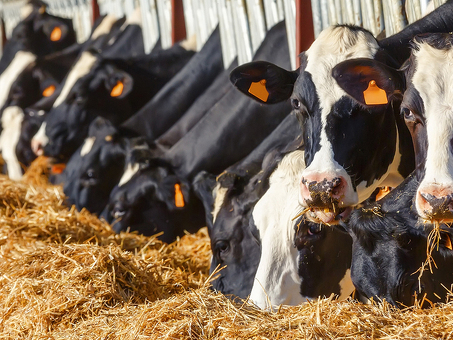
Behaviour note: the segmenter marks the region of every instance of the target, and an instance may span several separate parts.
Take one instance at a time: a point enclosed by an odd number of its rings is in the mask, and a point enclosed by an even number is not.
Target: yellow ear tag
[[[453,248],[450,236],[449,234],[446,234],[446,238],[445,247],[451,250],[453,250]]]
[[[181,208],[185,206],[184,199],[180,186],[180,184],[175,184],[175,206],[179,208]]]
[[[58,41],[60,40],[62,36],[62,32],[60,27],[56,26],[52,31],[50,35],[50,40],[53,41]]]
[[[118,81],[116,85],[115,85],[111,91],[110,95],[113,97],[117,97],[121,95],[123,91],[124,85],[121,81]]]
[[[107,142],[111,142],[113,139],[114,138],[110,135],[108,135],[105,137],[105,141]]]
[[[251,94],[264,102],[267,102],[269,95],[265,85],[266,84],[266,80],[264,79],[258,82],[252,82],[248,91]]]
[[[388,102],[387,96],[385,90],[379,88],[376,84],[375,80],[371,80],[369,83],[368,88],[363,92],[364,96],[365,102],[368,105],[374,105],[387,104]]]
[[[54,92],[56,88],[55,85],[51,85],[49,86],[45,89],[44,90],[42,94],[44,97],[48,97],[52,95]]]

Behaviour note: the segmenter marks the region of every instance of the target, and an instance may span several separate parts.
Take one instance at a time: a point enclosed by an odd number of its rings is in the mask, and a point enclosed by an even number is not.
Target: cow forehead
[[[52,107],[56,107],[62,103],[63,103],[66,98],[77,81],[79,79],[89,73],[95,63],[97,59],[96,56],[89,52],[85,51],[81,55],[79,59],[73,67],[69,73],[63,86],[63,88],[60,94]]]
[[[346,26],[334,26],[323,31],[306,52],[307,62],[305,71],[310,73],[318,95],[323,112],[329,112],[332,105],[346,94],[338,85],[332,75],[332,69],[339,63],[347,59],[360,58],[373,58],[380,47],[374,37],[368,32],[362,30],[352,29]]]
[[[447,69],[453,65],[453,49],[438,49],[422,42],[418,44],[418,49],[413,52],[415,59],[415,69],[412,80],[412,84],[417,90],[424,104],[425,125],[427,130],[428,147],[425,166],[426,170],[425,175],[425,180],[430,181],[434,181],[439,183],[452,182],[453,166],[453,158],[451,154],[451,147],[450,140],[453,134],[453,80],[451,76],[451,70]]]

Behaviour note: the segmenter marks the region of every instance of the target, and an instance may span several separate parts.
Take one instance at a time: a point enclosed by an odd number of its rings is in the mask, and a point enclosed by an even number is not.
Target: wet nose
[[[441,194],[440,195],[428,190],[422,189],[418,191],[416,204],[419,215],[425,218],[437,219],[442,218],[453,218],[453,192]]]
[[[326,206],[331,207],[332,203],[339,200],[343,196],[345,192],[346,186],[346,180],[342,177],[330,177],[332,178],[325,177],[321,179],[317,178],[309,177],[303,177],[301,181],[301,196],[304,201],[310,206],[319,206],[321,207]]]

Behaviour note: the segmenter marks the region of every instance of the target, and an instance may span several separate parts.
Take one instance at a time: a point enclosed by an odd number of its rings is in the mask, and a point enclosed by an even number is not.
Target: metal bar
[[[312,14],[311,1],[307,0],[296,0],[296,35],[295,39],[296,41],[295,54],[294,52],[295,63],[296,64],[292,66],[300,67],[300,62],[298,56],[301,52],[307,50],[313,42],[315,38],[313,20]]]

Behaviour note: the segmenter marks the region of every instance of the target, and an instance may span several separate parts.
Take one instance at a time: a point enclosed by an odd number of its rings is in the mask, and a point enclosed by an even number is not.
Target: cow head
[[[202,205],[200,201],[192,196],[192,191],[189,183],[175,174],[170,164],[164,160],[155,157],[152,151],[142,144],[129,151],[126,160],[126,168],[117,187],[112,190],[109,201],[101,216],[111,223],[116,232],[131,230],[136,230],[146,235],[153,235],[161,232],[165,232],[160,238],[167,242],[173,242],[177,236],[181,236],[184,230],[191,232],[198,230],[205,223]]]
[[[203,202],[210,200],[211,204],[205,205],[205,210],[208,216],[207,221],[211,244],[212,256],[210,269],[211,273],[216,269],[223,268],[212,282],[212,287],[226,295],[238,296],[244,300],[250,294],[261,254],[259,238],[251,217],[254,205],[262,195],[264,189],[260,180],[261,174],[248,179],[235,173],[226,171],[219,176],[216,181],[215,176],[207,177],[204,173],[198,174],[194,181],[195,190],[198,196],[204,197]],[[212,183],[204,190],[199,189],[202,181]]]
[[[353,240],[351,274],[352,280],[358,292],[365,297],[386,301],[396,306],[401,307],[413,305],[417,300],[423,307],[427,307],[429,302],[444,302],[453,281],[453,272],[449,269],[453,265],[452,240],[453,234],[450,229],[444,225],[440,226],[439,233],[433,232],[434,226],[419,222],[413,203],[418,186],[417,176],[414,172],[401,184],[381,200],[354,211],[351,215],[349,222],[343,225],[347,229]]]
[[[399,168],[401,153],[399,140],[407,137],[398,133],[397,124],[400,98],[393,93],[387,92],[371,105],[363,105],[339,86],[333,73],[335,66],[348,59],[357,58],[383,59],[378,42],[368,31],[350,26],[337,26],[324,30],[309,49],[301,54],[301,68],[291,73],[266,62],[256,62],[240,66],[231,73],[231,81],[244,93],[264,103],[273,103],[290,98],[294,110],[298,115],[303,124],[306,168],[301,175],[299,200],[301,205],[309,210],[308,217],[313,221],[331,224],[348,214],[351,207],[366,199],[378,186],[387,184],[394,186],[410,173],[410,170]],[[380,86],[380,79],[373,79],[373,74],[366,74],[363,80],[366,85],[372,84]],[[396,93],[402,89],[402,82],[399,78],[393,80]]]
[[[354,288],[351,280],[350,271],[352,255],[352,239],[344,230],[323,224],[308,221],[304,215],[295,222],[295,234],[294,243],[298,251],[298,261],[299,275],[301,279],[300,290],[301,295],[309,299],[315,299],[321,296],[329,296],[333,294],[337,295],[340,299],[345,299],[353,292]]]
[[[109,199],[109,195],[115,185],[117,185],[123,173],[126,151],[128,147],[128,140],[121,137],[117,129],[106,119],[98,117],[90,124],[88,135],[83,145],[72,155],[67,164],[64,173],[64,191],[68,198],[68,202],[75,205],[80,211],[83,207],[92,213],[100,214],[107,204]]]
[[[72,24],[72,20],[53,16],[46,12],[46,4],[38,0],[32,0],[21,9],[22,20],[14,29],[11,37],[5,46],[0,64],[0,72],[3,72],[13,59],[18,51],[27,51],[37,56],[43,56],[63,49],[75,43],[76,37]]]
[[[105,63],[90,52],[83,52],[79,60],[69,73],[58,97],[37,134],[33,139],[32,146],[37,155],[43,154],[57,158],[67,159],[82,143],[87,134],[89,125],[94,118],[98,116],[111,117],[113,123],[117,124],[123,120],[131,114],[131,105],[129,96],[134,86],[134,81],[131,75],[109,63]]]

